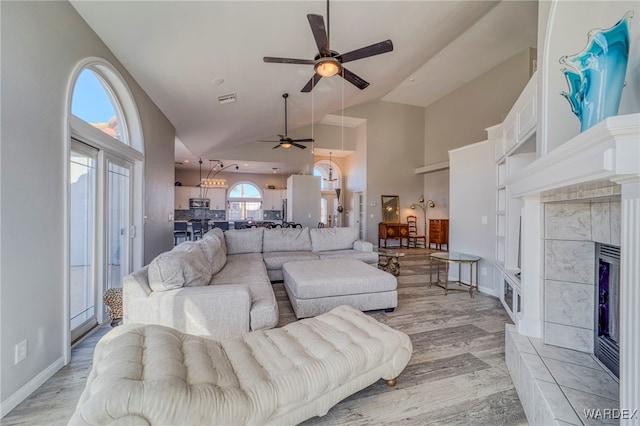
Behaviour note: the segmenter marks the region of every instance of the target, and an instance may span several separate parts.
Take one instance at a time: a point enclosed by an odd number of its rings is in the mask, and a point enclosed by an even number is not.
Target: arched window
[[[235,221],[246,220],[252,221],[261,219],[262,196],[261,192],[253,183],[243,182],[237,184],[230,189],[228,193],[229,213],[229,220]]]
[[[71,110],[72,114],[108,135],[125,144],[129,145],[129,139],[126,124],[119,104],[111,88],[100,74],[90,68],[85,68],[79,75],[74,86]]]
[[[341,174],[339,169],[334,164],[324,160],[322,160],[315,164],[313,175],[321,177],[321,191],[332,191],[336,189],[341,187]]]

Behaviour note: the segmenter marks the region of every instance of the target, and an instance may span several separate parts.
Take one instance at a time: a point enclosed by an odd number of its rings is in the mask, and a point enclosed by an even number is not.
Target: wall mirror
[[[382,221],[392,223],[400,223],[400,207],[399,196],[395,195],[381,195],[382,215]]]

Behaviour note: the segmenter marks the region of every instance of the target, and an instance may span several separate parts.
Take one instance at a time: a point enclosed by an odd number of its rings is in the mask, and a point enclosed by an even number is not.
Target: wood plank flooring
[[[414,350],[410,363],[398,379],[396,387],[390,388],[380,381],[340,402],[324,416],[307,420],[303,425],[373,425],[392,424],[415,425],[526,425],[527,421],[504,361],[504,324],[510,321],[498,299],[479,293],[470,298],[468,293],[450,291],[446,297],[442,288],[429,286],[429,250],[421,249],[404,250],[407,256],[400,258],[401,273],[398,279],[399,305],[393,313],[378,311],[369,313],[376,319],[408,334],[411,338]],[[57,425],[67,424],[82,390],[91,365],[91,356],[96,342],[110,327],[103,327],[72,350],[72,362],[60,371],[3,419],[1,425]],[[280,327],[296,320],[282,284],[277,282],[274,287],[280,310]]]

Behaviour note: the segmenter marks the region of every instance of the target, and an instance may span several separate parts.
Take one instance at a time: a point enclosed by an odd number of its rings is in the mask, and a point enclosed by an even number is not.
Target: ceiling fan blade
[[[323,15],[309,14],[307,15],[311,28],[312,32],[318,48],[318,50],[321,56],[330,56],[330,51],[328,41],[327,33],[324,22]]]
[[[301,91],[302,92],[309,92],[315,87],[322,77],[320,74],[316,73],[314,75],[304,87]]]
[[[305,146],[294,142],[293,144],[292,142],[292,145],[298,148],[302,149],[306,149],[307,147]]]
[[[352,61],[376,55],[389,52],[393,50],[393,44],[391,40],[385,40],[385,41],[374,44],[337,56],[342,63],[346,63]]]
[[[314,139],[308,138],[304,139],[293,139],[292,142],[314,142]]]
[[[278,143],[281,141],[269,140],[259,140],[258,142],[274,143]]]
[[[277,145],[272,148],[273,149],[275,149],[280,148],[280,144]]]
[[[296,64],[304,64],[311,65],[316,64],[314,60],[297,59],[291,58],[268,57],[264,56],[266,57],[263,57],[263,61],[267,63],[273,63]]]
[[[342,68],[342,73],[339,74],[343,77],[343,78],[362,90],[369,86],[369,83],[357,75],[347,69],[343,67]]]

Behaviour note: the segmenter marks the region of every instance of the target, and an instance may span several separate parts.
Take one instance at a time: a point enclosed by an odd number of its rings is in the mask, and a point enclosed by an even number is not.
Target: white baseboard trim
[[[497,291],[493,288],[483,286],[479,286],[477,290],[478,291],[484,294],[485,294],[499,298]],[[459,277],[455,276],[449,276],[449,280],[452,281],[457,281]],[[466,280],[462,280],[462,283],[469,285],[469,284]]]
[[[64,367],[64,357],[60,357],[36,376],[28,382],[17,391],[5,400],[0,403],[0,417],[4,417],[12,410],[22,402],[41,386],[63,367]]]
[[[478,291],[483,293],[494,297],[499,298],[498,292],[492,287],[479,286]]]

